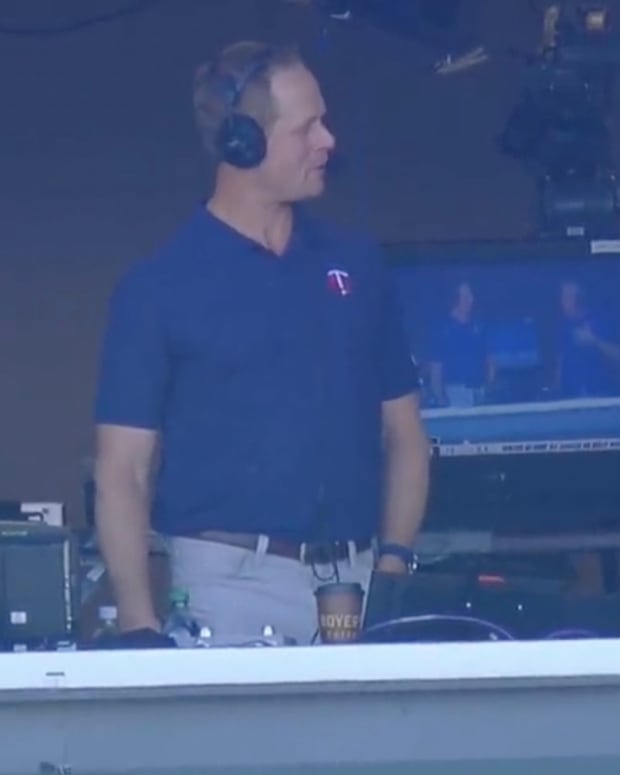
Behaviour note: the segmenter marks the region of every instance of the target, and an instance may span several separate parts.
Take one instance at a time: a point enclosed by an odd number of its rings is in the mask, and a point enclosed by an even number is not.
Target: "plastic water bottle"
[[[111,638],[118,635],[118,620],[117,607],[110,605],[102,606],[98,609],[98,615],[99,625],[95,637],[96,639]]]
[[[189,612],[189,594],[183,590],[177,589],[173,589],[170,594],[169,598],[170,604],[170,611],[164,627],[164,632],[176,642],[177,646],[187,648],[195,646],[200,633],[200,629],[198,625],[192,618]]]
[[[204,626],[200,627],[199,634],[196,642],[196,646],[203,648],[208,648],[213,646],[213,632],[210,626],[202,625]]]

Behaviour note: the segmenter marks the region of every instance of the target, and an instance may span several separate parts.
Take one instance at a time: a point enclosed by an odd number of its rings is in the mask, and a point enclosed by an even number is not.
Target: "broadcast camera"
[[[530,165],[537,176],[540,188],[541,234],[609,236],[616,233],[619,202],[613,167],[611,133],[612,95],[615,72],[620,59],[620,51],[612,27],[609,9],[603,4],[583,3],[571,9],[567,3],[554,3],[545,11],[542,46],[527,68],[521,100],[512,112],[501,138],[503,152]]]

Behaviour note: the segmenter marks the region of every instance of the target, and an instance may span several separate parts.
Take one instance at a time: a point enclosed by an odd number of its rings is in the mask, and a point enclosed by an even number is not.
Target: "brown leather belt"
[[[372,539],[362,540],[340,541],[324,543],[287,541],[276,537],[269,537],[266,553],[290,559],[298,560],[310,565],[328,564],[337,561],[349,559],[351,554],[351,546],[355,547],[355,552],[364,552],[372,547]],[[255,551],[259,548],[260,536],[256,534],[236,533],[231,533],[223,531],[205,531],[196,536],[200,539]]]

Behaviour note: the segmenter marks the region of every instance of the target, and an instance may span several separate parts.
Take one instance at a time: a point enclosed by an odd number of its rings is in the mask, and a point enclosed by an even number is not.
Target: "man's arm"
[[[383,491],[384,499],[379,538],[386,551],[378,560],[377,569],[388,572],[403,572],[407,570],[407,551],[411,551],[425,512],[429,474],[429,447],[420,414],[420,394],[421,382],[418,366],[406,333],[400,297],[394,284],[394,275],[389,272],[384,258],[379,260],[380,274],[377,282],[381,295],[381,317],[379,327],[380,354],[378,363],[381,382],[381,399],[383,454]],[[387,543],[394,545],[392,554],[387,553]]]
[[[95,404],[96,450],[95,454],[96,520],[102,552],[116,598],[121,630],[159,628],[150,591],[148,557],[148,537],[151,499],[150,482],[155,460],[170,374],[161,297],[164,280],[149,263],[136,265],[117,285],[110,299],[107,324],[104,334]]]
[[[613,361],[620,361],[620,346],[613,342],[606,332],[593,329],[590,323],[586,323],[575,331],[575,338],[579,343],[596,347],[603,356]]]
[[[96,452],[95,473],[96,493],[95,516],[101,550],[110,577],[118,608],[120,630],[126,631],[145,628],[160,630],[160,625],[156,616],[151,593],[148,559],[148,542],[151,474],[157,446],[158,434],[152,430],[100,424],[96,429]]]
[[[594,338],[594,344],[605,357],[617,363],[620,363],[620,347],[614,342],[597,337]]]
[[[420,415],[418,393],[411,393],[400,398],[384,401],[382,405],[385,484],[385,502],[380,539],[382,544],[397,544],[411,550],[425,514],[429,482],[429,446]],[[387,554],[379,559],[377,569],[389,572],[402,572],[407,569],[404,561],[397,557]]]

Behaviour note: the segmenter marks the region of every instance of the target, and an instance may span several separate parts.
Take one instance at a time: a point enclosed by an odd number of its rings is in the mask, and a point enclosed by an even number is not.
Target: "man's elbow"
[[[123,465],[118,461],[103,456],[96,459],[94,471],[94,481],[96,492],[103,494],[127,491],[136,492],[147,492],[149,479],[148,470],[145,466],[131,466]]]
[[[415,394],[411,394],[401,398],[385,402],[383,406],[383,432],[384,444],[387,451],[400,452],[428,458],[430,446],[421,415],[419,405],[419,397]]]

